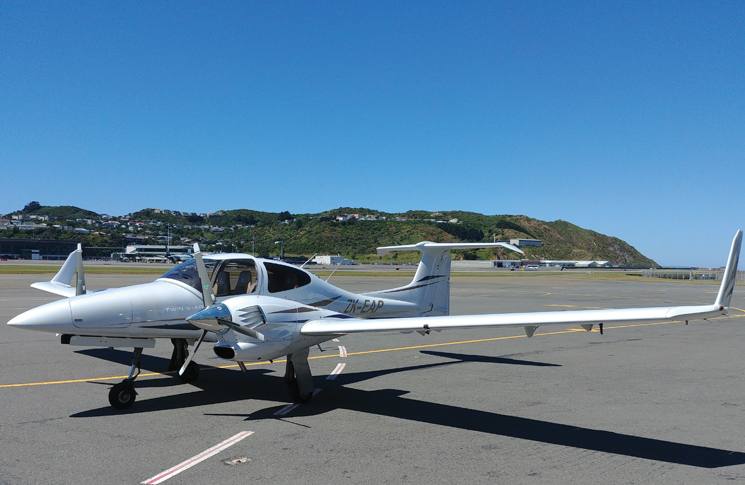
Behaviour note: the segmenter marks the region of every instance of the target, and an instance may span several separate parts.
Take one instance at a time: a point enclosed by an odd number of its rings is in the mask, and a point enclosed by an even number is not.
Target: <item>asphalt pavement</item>
[[[245,374],[203,346],[195,359],[202,367],[199,380],[183,385],[171,374],[165,374],[172,347],[167,341],[145,351],[135,406],[122,412],[109,407],[107,390],[129,372],[130,351],[65,346],[54,336],[5,326],[13,315],[59,297],[29,288],[30,283],[44,279],[37,275],[0,275],[0,440],[0,485],[37,483],[132,484],[162,476],[166,484],[223,483],[553,483],[730,483],[745,480],[745,380],[742,347],[745,331],[745,287],[736,287],[731,317],[702,322],[606,327],[604,335],[568,327],[539,328],[530,340],[520,329],[444,331],[425,336],[398,333],[346,336],[311,350],[311,366],[319,392],[309,404],[292,408],[283,380],[284,362],[249,366]],[[460,276],[452,280],[451,313],[460,314],[713,303],[718,286],[631,279],[627,281],[589,281],[545,275],[528,278]],[[408,283],[406,277],[332,277],[331,282],[352,291],[370,291]],[[90,290],[152,281],[152,276],[85,275]],[[208,449],[221,445],[211,457]]]

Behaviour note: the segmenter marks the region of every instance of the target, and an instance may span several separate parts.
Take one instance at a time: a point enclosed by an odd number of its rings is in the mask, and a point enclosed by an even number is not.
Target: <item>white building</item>
[[[542,242],[541,240],[533,239],[510,239],[510,244],[516,246],[524,246],[522,247],[529,246],[542,246]]]
[[[329,255],[320,255],[313,258],[313,262],[317,264],[330,266],[354,264],[352,260],[345,259],[344,257],[339,255],[335,256]]]
[[[143,245],[131,244],[126,247],[125,252],[121,256],[122,259],[135,260],[158,258],[165,260],[166,252],[166,245]],[[192,253],[192,246],[169,246],[168,251],[175,256],[190,256]]]

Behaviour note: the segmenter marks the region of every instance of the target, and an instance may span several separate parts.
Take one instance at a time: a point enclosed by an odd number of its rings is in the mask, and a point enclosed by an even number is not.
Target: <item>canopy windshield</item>
[[[185,283],[192,287],[201,293],[201,286],[195,259],[190,260],[182,263],[165,273],[161,278],[172,279]],[[207,269],[208,274],[211,278],[214,270],[217,265],[217,262],[213,260],[203,260]]]

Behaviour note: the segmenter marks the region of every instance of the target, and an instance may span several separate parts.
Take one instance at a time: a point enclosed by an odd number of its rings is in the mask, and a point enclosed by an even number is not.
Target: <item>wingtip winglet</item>
[[[742,230],[738,230],[733,240],[725,271],[715,304],[724,307],[729,307],[735,285],[743,234]]]

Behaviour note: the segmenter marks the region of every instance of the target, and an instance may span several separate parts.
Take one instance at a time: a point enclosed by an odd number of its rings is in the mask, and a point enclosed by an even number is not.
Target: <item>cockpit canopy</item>
[[[266,292],[271,293],[277,293],[302,287],[310,283],[311,279],[308,273],[288,265],[269,262],[258,261],[251,258],[242,258],[219,260],[205,258],[204,260],[214,293],[218,297]],[[193,259],[180,264],[164,274],[161,278],[179,281],[188,285],[201,293],[201,286],[196,265],[196,260]],[[266,279],[266,287],[263,286],[263,279]]]

